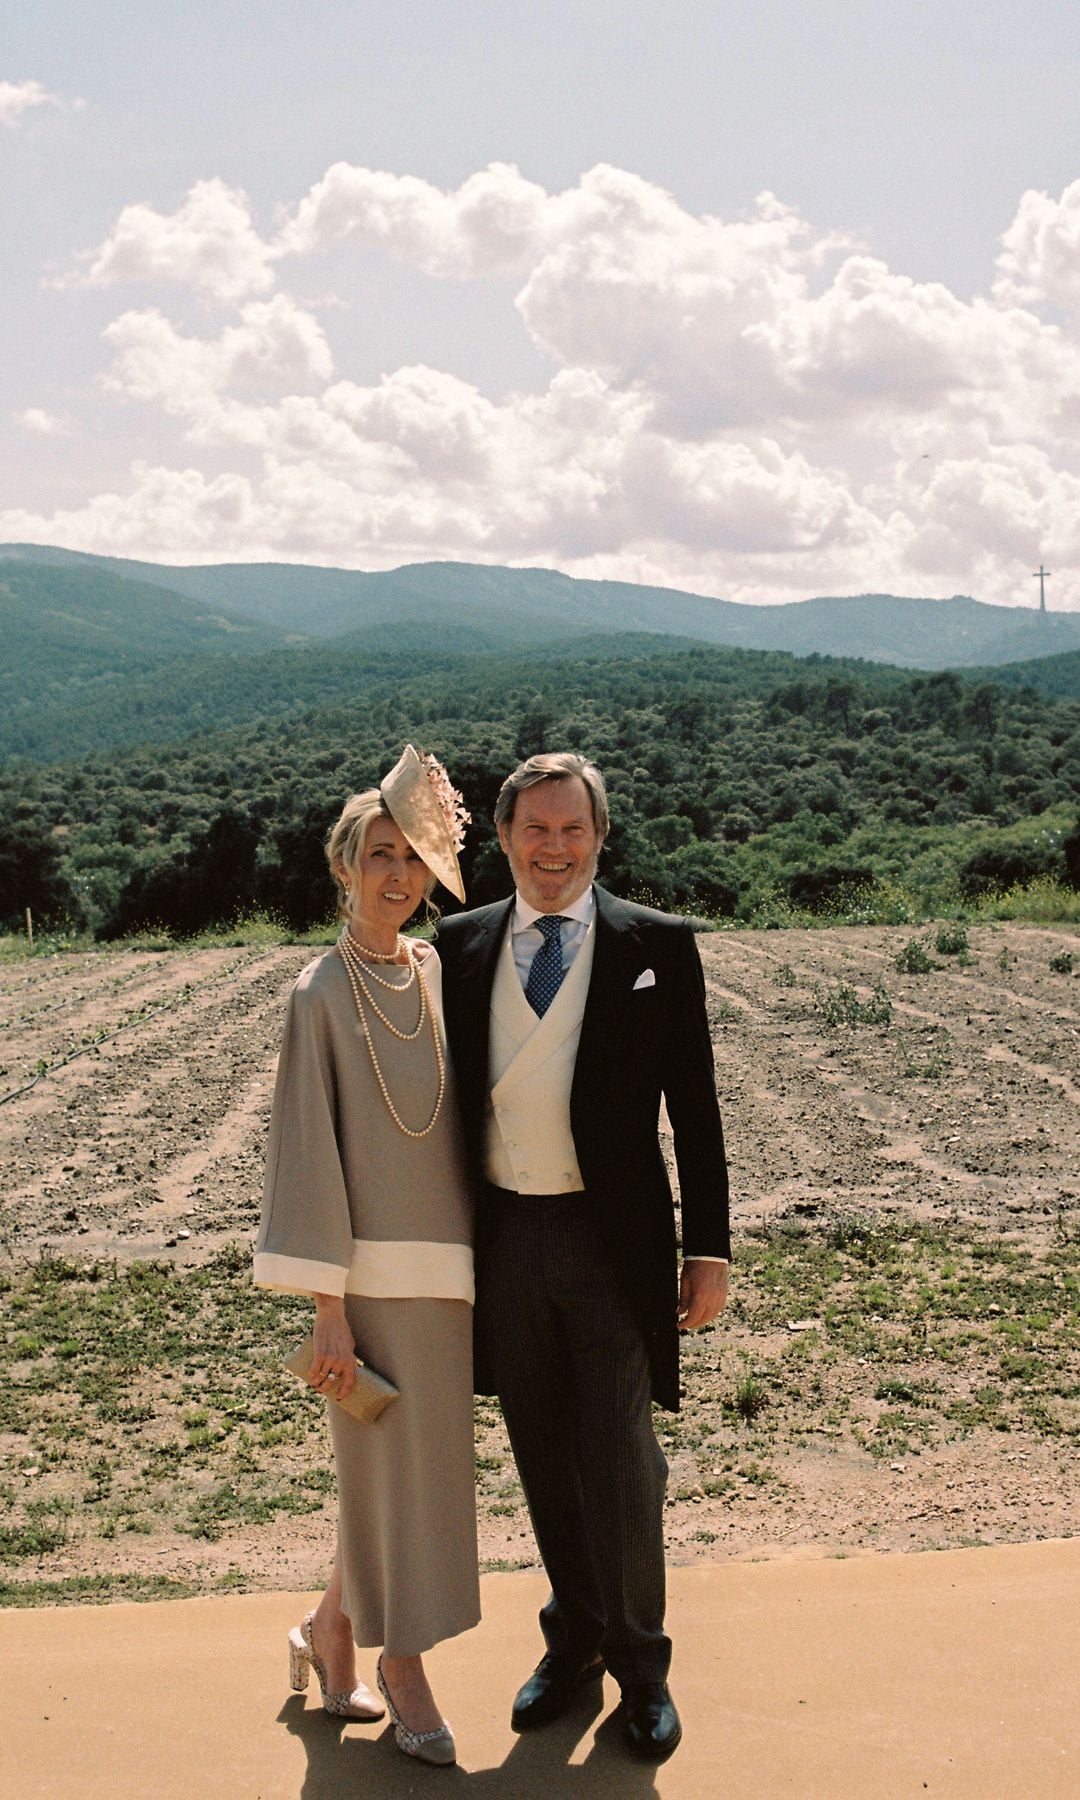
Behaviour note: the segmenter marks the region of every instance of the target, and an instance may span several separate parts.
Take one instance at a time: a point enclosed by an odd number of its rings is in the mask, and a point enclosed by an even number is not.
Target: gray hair
[[[564,781],[573,777],[581,778],[588,791],[595,830],[601,840],[607,837],[609,826],[609,814],[605,783],[600,770],[584,756],[571,752],[538,753],[524,761],[506,778],[499,792],[494,811],[495,827],[511,823],[519,793],[546,781]]]

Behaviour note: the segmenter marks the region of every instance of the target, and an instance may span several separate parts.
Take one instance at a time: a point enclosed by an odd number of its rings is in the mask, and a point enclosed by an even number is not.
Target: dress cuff
[[[307,1295],[319,1293],[342,1297],[346,1290],[347,1270],[339,1265],[268,1252],[259,1252],[255,1254],[253,1277],[255,1285]]]

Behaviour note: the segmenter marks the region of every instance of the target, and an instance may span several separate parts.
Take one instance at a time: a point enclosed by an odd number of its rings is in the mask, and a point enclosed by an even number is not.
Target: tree
[[[11,930],[21,930],[24,926],[26,908],[30,908],[35,918],[46,925],[58,925],[76,916],[78,911],[64,864],[60,841],[52,833],[46,820],[35,810],[20,804],[0,806],[0,924]]]

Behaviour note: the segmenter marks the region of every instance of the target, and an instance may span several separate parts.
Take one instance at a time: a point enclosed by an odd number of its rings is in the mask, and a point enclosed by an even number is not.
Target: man
[[[593,882],[609,819],[602,776],[584,757],[563,753],[531,757],[503,783],[494,817],[516,886],[515,898],[443,921],[439,933],[450,1047],[479,1194],[476,1332],[479,1389],[499,1396],[552,1594],[540,1617],[548,1652],[516,1697],[511,1723],[521,1731],[558,1717],[580,1686],[610,1670],[622,1690],[624,1734],[635,1753],[659,1760],[674,1750],[682,1731],[667,1685],[671,1646],[664,1630],[663,1504],[667,1467],[651,1425],[651,1397],[674,1411],[679,1404],[678,1331],[710,1323],[725,1305],[727,1282],[727,1177],[700,960],[689,923],[615,898]],[[674,1211],[657,1129],[661,1094],[667,1104],[680,1180],[684,1261],[678,1278]]]

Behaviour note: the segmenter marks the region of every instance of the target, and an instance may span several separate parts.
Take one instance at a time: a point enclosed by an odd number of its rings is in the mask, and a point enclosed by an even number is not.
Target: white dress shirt
[[[516,890],[514,908],[511,921],[512,945],[515,965],[524,990],[526,986],[533,959],[545,940],[535,921],[543,915]],[[561,912],[562,923],[560,930],[564,971],[569,969],[586,937],[596,909],[595,896],[591,885],[579,898]],[[703,1261],[727,1265],[728,1259],[708,1256],[686,1256],[684,1262]]]
[[[526,985],[533,960],[545,940],[535,921],[543,915],[517,892],[511,926],[514,961],[524,989]],[[561,914],[563,921],[560,930],[564,971],[568,971],[586,937],[595,912],[595,896],[591,887]]]

